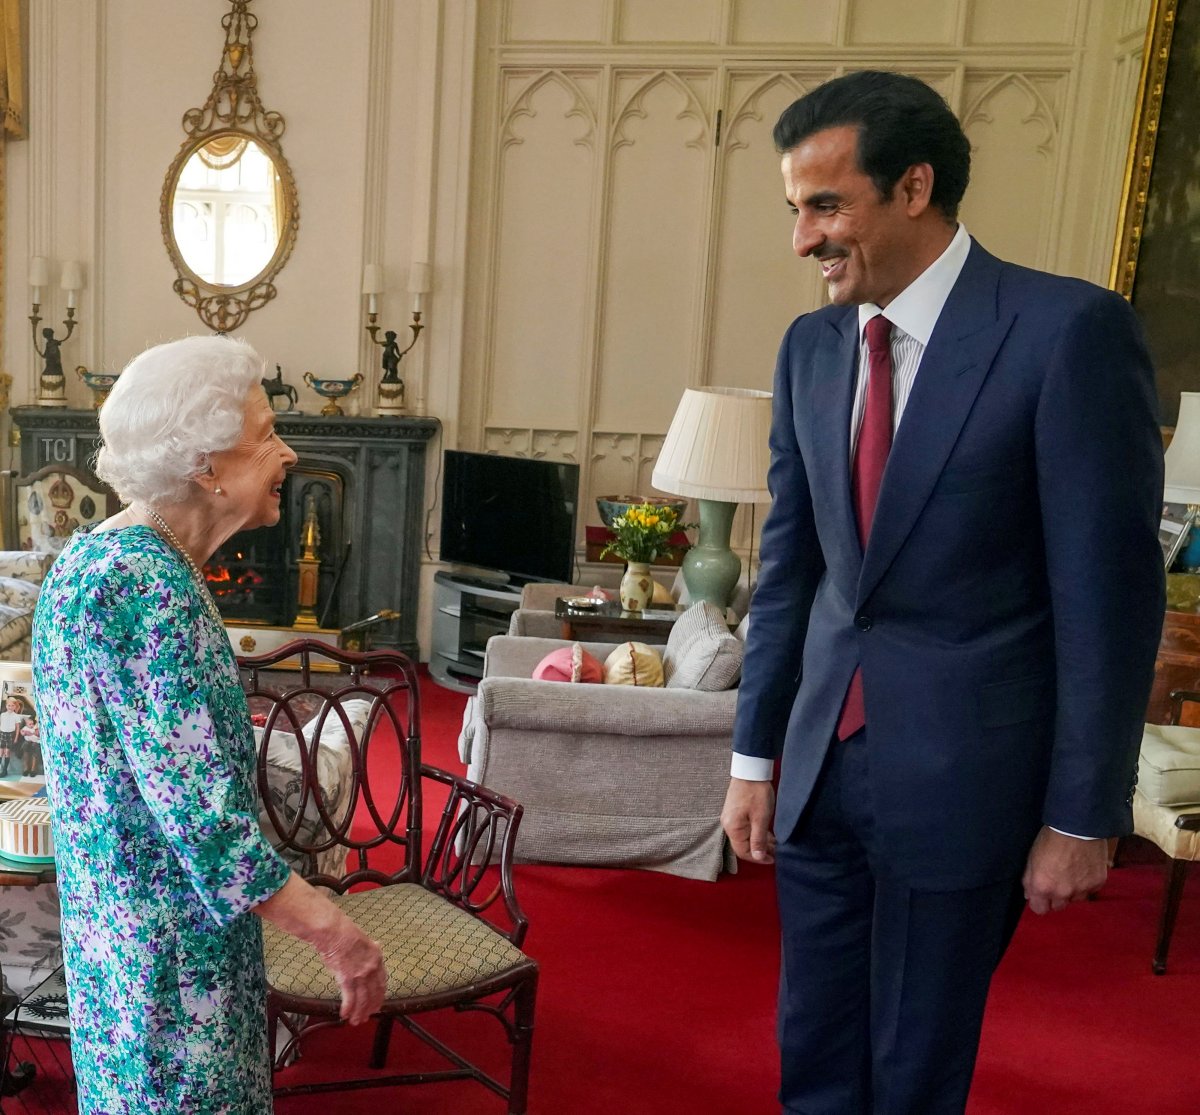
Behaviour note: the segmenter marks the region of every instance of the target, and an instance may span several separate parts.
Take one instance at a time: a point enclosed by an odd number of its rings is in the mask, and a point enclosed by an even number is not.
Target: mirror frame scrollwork
[[[203,106],[185,111],[181,122],[187,136],[167,172],[160,203],[160,217],[163,240],[178,277],[172,287],[185,303],[194,307],[205,325],[222,334],[241,327],[250,312],[267,304],[277,295],[274,280],[293,250],[299,223],[299,202],[295,179],[279,144],[286,125],[281,113],[266,110],[259,97],[253,62],[252,34],[259,20],[247,10],[251,0],[230,0],[231,9],[221,20],[226,35],[220,65],[214,75],[213,88]],[[279,239],[267,265],[243,284],[217,285],[200,278],[186,262],[174,234],[173,217],[175,188],[189,159],[211,140],[233,134],[255,141],[270,158],[279,176],[284,211],[278,215]]]

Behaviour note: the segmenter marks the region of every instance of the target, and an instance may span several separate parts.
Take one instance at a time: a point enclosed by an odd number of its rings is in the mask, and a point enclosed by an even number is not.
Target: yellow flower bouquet
[[[628,507],[624,513],[611,519],[611,530],[614,536],[601,553],[602,558],[612,553],[628,562],[652,563],[661,555],[671,555],[679,548],[670,541],[673,535],[695,525],[681,523],[677,512],[668,506],[643,503]]]

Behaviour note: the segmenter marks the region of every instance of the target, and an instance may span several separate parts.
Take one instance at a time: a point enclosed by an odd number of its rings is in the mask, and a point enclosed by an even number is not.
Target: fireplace
[[[424,485],[426,444],[440,426],[436,419],[421,417],[332,417],[279,414],[276,429],[300,457],[282,492],[280,521],[276,526],[238,533],[205,565],[205,574],[227,625],[238,630],[295,629],[297,634],[319,627],[341,629],[382,613],[399,615],[371,628],[372,645],[398,648],[415,658],[420,556],[424,538]],[[67,464],[89,471],[97,440],[96,412],[20,406],[11,412],[21,439],[21,471],[26,475],[46,465]],[[314,618],[305,622],[301,600],[307,593]],[[305,562],[305,542],[316,561]],[[235,638],[239,651],[248,652],[248,645]]]
[[[281,516],[276,525],[238,533],[215,552],[202,571],[223,616],[230,621],[289,627],[296,622],[300,600],[297,562],[302,553],[302,537],[314,540],[318,570],[314,608],[321,628],[336,628],[362,617],[341,617],[339,605],[339,575],[345,569],[344,516],[346,477],[302,457],[289,473],[281,494]]]

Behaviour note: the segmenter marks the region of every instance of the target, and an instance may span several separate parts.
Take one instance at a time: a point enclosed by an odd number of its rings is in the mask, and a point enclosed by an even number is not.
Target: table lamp
[[[682,562],[683,579],[692,602],[705,600],[725,609],[740,577],[741,559],[730,549],[731,524],[738,502],[766,502],[770,498],[766,483],[769,460],[768,442],[771,418],[771,393],[723,386],[685,389],[652,472],[652,485],[665,492],[696,499],[699,503],[700,527],[698,542],[689,549]]]
[[[1186,519],[1180,534],[1180,546],[1186,545],[1189,527],[1193,529],[1200,512],[1200,392],[1182,392],[1179,413],[1173,436],[1165,455],[1165,471],[1164,502],[1186,504],[1188,508]],[[1172,555],[1179,550],[1176,546]]]

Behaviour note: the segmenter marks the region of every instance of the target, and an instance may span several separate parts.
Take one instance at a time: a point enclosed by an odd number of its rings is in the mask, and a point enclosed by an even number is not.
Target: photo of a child
[[[20,760],[23,747],[21,731],[28,719],[28,707],[23,696],[14,692],[4,692],[3,697],[3,708],[0,712],[0,777],[7,777],[10,773],[10,765],[13,759]]]
[[[40,744],[40,730],[37,719],[36,709],[31,709],[24,724],[19,730],[21,738],[21,754],[25,777],[43,774],[42,760]]]

